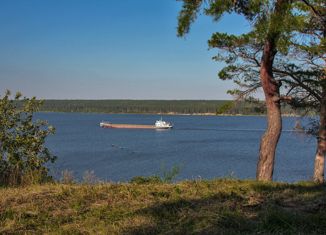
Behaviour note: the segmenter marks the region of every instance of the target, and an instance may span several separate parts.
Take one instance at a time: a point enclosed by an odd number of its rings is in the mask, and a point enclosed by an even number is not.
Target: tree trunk
[[[282,123],[280,105],[280,94],[279,90],[281,83],[275,80],[273,76],[273,69],[272,71],[275,56],[277,52],[276,45],[283,30],[278,26],[283,23],[286,13],[290,8],[290,0],[277,0],[275,4],[275,8],[271,18],[270,27],[266,37],[264,45],[260,71],[260,80],[264,92],[267,111],[267,128],[261,139],[256,176],[257,180],[264,181],[271,181],[273,176],[275,154],[282,128]]]
[[[266,40],[264,47],[260,72],[260,78],[262,86],[264,91],[266,103],[267,113],[267,129],[261,139],[258,164],[257,165],[257,171],[256,176],[257,180],[264,181],[271,181],[272,179],[274,167],[274,161],[276,148],[281,132],[282,127],[282,123],[280,105],[280,97],[279,90],[280,84],[273,78],[273,74],[272,70],[274,58],[276,53],[275,37],[271,37]]]
[[[317,141],[318,139],[317,145],[317,149],[315,158],[314,175],[314,181],[317,183],[324,183],[324,168],[325,164],[326,144],[326,87],[323,87],[322,97],[321,99],[320,116],[320,120],[319,131]]]

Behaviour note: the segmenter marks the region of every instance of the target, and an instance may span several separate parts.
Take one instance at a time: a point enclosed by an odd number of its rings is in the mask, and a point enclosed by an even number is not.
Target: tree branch
[[[310,2],[306,0],[302,0],[302,2],[304,2],[307,6],[311,8],[311,9],[314,13],[315,15],[321,18],[322,18],[322,14],[321,16],[320,11],[319,13],[311,3],[310,5]]]
[[[304,88],[307,91],[314,96],[317,100],[321,101],[321,96],[313,90],[308,86],[301,81],[292,73],[275,68],[273,68],[273,70],[274,72],[286,75],[290,77],[298,83],[300,87]]]

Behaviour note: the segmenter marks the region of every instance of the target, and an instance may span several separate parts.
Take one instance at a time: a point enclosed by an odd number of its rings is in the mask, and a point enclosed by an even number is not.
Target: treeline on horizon
[[[46,112],[86,112],[109,113],[145,113],[152,114],[156,113],[175,114],[200,114],[233,115],[264,115],[266,112],[266,108],[264,102],[254,101],[256,102],[244,101],[216,100],[45,100],[43,105],[40,110]],[[288,106],[283,108],[285,114],[298,114]]]

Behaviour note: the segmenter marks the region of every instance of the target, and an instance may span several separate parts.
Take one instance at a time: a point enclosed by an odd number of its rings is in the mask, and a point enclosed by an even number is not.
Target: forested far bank
[[[71,112],[89,112],[112,113],[179,113],[183,114],[202,113],[216,113],[222,106],[226,104],[231,101],[222,100],[214,101],[198,101],[191,100],[187,101],[175,100],[45,100],[42,111]]]
[[[134,113],[155,114],[159,113],[166,114],[205,114],[228,115],[264,115],[266,111],[264,102],[235,101],[225,100],[45,100],[43,105],[40,110],[46,112],[85,112],[108,113]],[[283,106],[284,114],[291,115],[295,115],[299,114],[298,111],[294,111],[288,106]]]

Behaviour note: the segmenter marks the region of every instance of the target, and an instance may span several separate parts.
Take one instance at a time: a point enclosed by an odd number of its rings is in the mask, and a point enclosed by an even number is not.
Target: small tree
[[[50,180],[51,178],[48,174],[48,168],[46,167],[46,163],[55,161],[56,157],[51,154],[45,146],[45,138],[50,134],[54,134],[54,128],[45,121],[40,120],[34,121],[33,116],[34,112],[38,111],[40,106],[42,105],[42,101],[38,101],[35,97],[31,98],[31,99],[24,97],[19,93],[15,95],[14,99],[10,99],[10,92],[6,91],[5,95],[0,100],[0,185],[20,185],[40,183]]]

